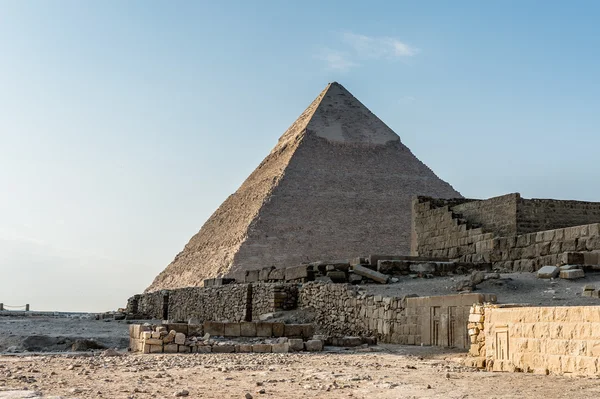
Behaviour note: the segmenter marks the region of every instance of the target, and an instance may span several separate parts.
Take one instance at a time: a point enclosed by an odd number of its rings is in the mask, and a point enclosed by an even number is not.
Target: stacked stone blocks
[[[130,351],[145,353],[248,353],[252,352],[261,353],[285,353],[295,351],[306,351],[313,352],[323,350],[324,340],[313,338],[314,328],[309,324],[253,323],[249,322],[233,323],[213,322],[207,321],[200,325],[177,323],[165,324],[157,326],[145,325],[130,325]],[[253,338],[265,338],[264,342],[248,341]],[[213,337],[224,337],[216,341]]]

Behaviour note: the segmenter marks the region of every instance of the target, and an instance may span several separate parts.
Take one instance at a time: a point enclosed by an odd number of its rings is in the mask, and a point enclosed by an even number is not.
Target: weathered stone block
[[[300,338],[303,337],[303,325],[295,324],[285,324],[283,336],[288,337]]]
[[[293,338],[288,340],[289,345],[291,350],[294,351],[302,351],[304,348],[304,341],[301,339],[293,339]]]
[[[569,270],[561,270],[559,276],[563,279],[576,279],[585,277],[585,274],[583,270],[579,269],[571,269]]]
[[[172,331],[173,330],[177,333],[182,333],[186,335],[188,335],[189,331],[188,330],[188,324],[184,323],[169,323],[166,327],[168,331]]]
[[[213,345],[212,348],[212,353],[234,353],[235,351],[235,346],[233,345],[226,344],[222,345]]]
[[[152,337],[152,332],[150,331],[145,331],[140,334],[140,339],[151,339]]]
[[[389,276],[367,268],[360,265],[356,265],[352,267],[352,272],[382,284],[387,284],[388,280],[389,280]]]
[[[155,338],[151,338],[149,339],[145,339],[144,342],[145,344],[152,345],[158,345],[162,346],[163,344],[163,340]]]
[[[309,340],[304,343],[306,351],[312,352],[316,352],[324,350],[323,349],[323,341],[319,340]]]
[[[537,275],[538,278],[548,279],[551,278],[556,278],[558,275],[560,271],[559,267],[555,266],[544,266],[538,270]]]
[[[276,337],[280,337],[285,336],[285,331],[286,325],[283,323],[271,323],[272,325],[272,336]]]
[[[346,273],[342,271],[337,271],[333,270],[335,271],[328,271],[326,275],[329,279],[330,278],[333,283],[343,283],[347,282],[347,280]]]
[[[146,353],[163,353],[163,345],[147,345],[149,346],[149,351]],[[145,343],[144,345],[146,345]]]
[[[238,353],[251,353],[252,351],[252,345],[250,344],[241,344],[235,346],[235,352]]]
[[[286,279],[285,278],[285,269],[272,269],[269,273],[269,280],[277,281]]]
[[[174,343],[180,345],[184,345],[186,340],[186,335],[182,333],[177,333],[175,334]]]
[[[260,337],[272,337],[273,335],[273,324],[275,324],[276,323],[258,322],[260,323],[252,323],[256,325],[256,332],[255,336]],[[277,336],[281,336],[283,335],[279,335]]]
[[[178,353],[191,353],[191,349],[190,346],[184,345],[178,345]]]
[[[212,351],[212,347],[209,345],[199,345],[201,346],[196,346],[196,352],[199,353],[211,353]]]
[[[245,337],[256,337],[257,335],[257,327],[256,323],[250,322],[241,322],[240,325],[240,336]]]
[[[188,336],[203,336],[204,334],[202,325],[195,324],[191,324],[189,325],[188,326]]]
[[[224,336],[229,337],[239,337],[240,335],[240,323],[223,323],[224,327]]]
[[[286,353],[290,352],[290,346],[288,342],[284,342],[286,343],[280,343],[272,344],[272,353]]]
[[[174,343],[170,343],[172,344],[165,344],[163,347],[164,354],[165,353],[178,353],[178,345]]]
[[[224,336],[224,323],[220,322],[209,321],[205,321],[203,324],[203,329],[205,333],[205,334],[209,334],[212,336]]]
[[[300,265],[302,266],[289,267],[285,269],[285,280],[289,281],[292,280],[307,278],[309,277],[309,273],[308,268],[310,266],[304,265]]]
[[[312,338],[314,334],[314,326],[311,324],[303,324],[301,325],[302,333],[302,337],[305,338]]]
[[[256,353],[271,353],[272,351],[272,345],[270,344],[256,344],[252,345],[252,351]]]

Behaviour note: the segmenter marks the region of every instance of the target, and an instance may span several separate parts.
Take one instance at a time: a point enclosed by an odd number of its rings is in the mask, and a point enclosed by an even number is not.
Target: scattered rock
[[[93,340],[85,339],[78,339],[72,344],[71,349],[72,351],[76,352],[94,350],[107,348],[103,345]]]
[[[176,397],[185,397],[189,396],[189,391],[184,389],[179,391],[178,391],[173,395]]]

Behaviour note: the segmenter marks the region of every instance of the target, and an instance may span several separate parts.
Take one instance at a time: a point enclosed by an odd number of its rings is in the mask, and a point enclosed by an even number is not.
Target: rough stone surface
[[[585,277],[585,274],[583,270],[579,269],[571,269],[567,270],[561,270],[559,276],[560,278],[565,279],[576,279]]]
[[[368,253],[408,253],[410,240],[411,204],[413,195],[426,195],[440,197],[460,197],[459,193],[440,179],[411,153],[396,134],[338,83],[332,83],[324,90],[282,136],[272,151],[234,194],[224,202],[165,270],[159,274],[146,291],[153,292],[158,290],[201,285],[204,279],[252,269],[258,265],[284,267],[296,265],[307,260],[351,258]]]
[[[544,266],[538,270],[537,275],[538,278],[543,278],[547,279],[552,278],[556,278],[560,272],[560,268],[555,266]]]

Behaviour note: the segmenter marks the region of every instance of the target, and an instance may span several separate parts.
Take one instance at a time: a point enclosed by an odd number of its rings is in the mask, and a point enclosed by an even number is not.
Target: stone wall
[[[258,283],[256,284],[229,284],[210,287],[191,287],[173,290],[166,290],[136,295],[130,298],[127,305],[128,312],[146,316],[155,319],[165,319],[165,301],[167,301],[167,320],[187,321],[191,319],[199,321],[209,320],[214,321],[249,321],[257,318],[262,314],[283,310],[296,309],[298,299],[298,285],[290,283]]]
[[[418,197],[413,203],[413,233],[414,237],[411,255],[424,257],[456,259],[468,255],[476,254],[475,244],[481,241],[490,239],[494,237],[494,233],[485,233],[481,227],[474,228],[474,226],[450,209],[453,203],[442,205],[449,201],[439,200],[434,201],[426,197]]]
[[[524,307],[508,308],[496,306],[485,306],[484,316],[480,318],[484,326],[485,340],[481,355],[485,354],[486,368],[496,371],[511,371],[534,372],[543,374],[552,373],[560,374],[565,373],[594,376],[600,372],[600,306],[560,307]]]
[[[252,284],[252,320],[258,320],[259,316],[263,314],[275,312],[281,310],[289,310],[297,308],[298,296],[298,285],[294,284],[276,284]]]
[[[443,200],[430,201],[422,197],[415,200],[413,217],[415,238],[413,255],[429,257],[447,257],[454,261],[471,263],[476,262],[492,263],[494,267],[501,268],[510,271],[534,271],[545,265],[580,264],[600,264],[600,224],[595,224],[576,226],[525,234],[500,236],[474,225],[452,210],[471,204],[466,203],[453,206],[443,205]],[[511,196],[505,196],[503,203],[508,203]],[[559,201],[563,205],[569,201]]]
[[[162,319],[163,315],[164,301],[165,296],[163,292],[159,291],[141,295],[138,296],[137,311],[132,313],[138,313],[146,316],[151,318]],[[132,300],[128,301],[128,307],[133,306]],[[132,297],[135,298],[136,296]]]
[[[170,291],[169,298],[169,320],[184,321],[191,319],[202,321],[206,320],[217,321],[241,321],[248,320],[251,316],[248,309],[248,300],[250,284],[234,284],[222,286],[201,288],[195,287],[184,288]]]
[[[551,230],[574,226],[583,225],[594,223],[600,223],[600,203],[594,202],[542,199],[521,199],[518,206],[517,216],[518,224],[517,232],[521,234],[547,230]]]
[[[453,212],[459,215],[470,223],[480,226],[484,231],[493,233],[498,236],[513,235],[517,233],[517,209],[521,199],[519,193],[515,193],[496,197],[485,200],[475,200],[457,205],[451,208]]]
[[[300,289],[299,307],[315,309],[315,322],[318,332],[335,337],[348,335],[359,336],[375,336],[380,342],[403,344],[453,346],[468,348],[466,322],[471,305],[484,302],[483,295],[475,294],[414,298],[385,297],[378,295],[366,295],[356,286],[337,284],[307,283]]]

